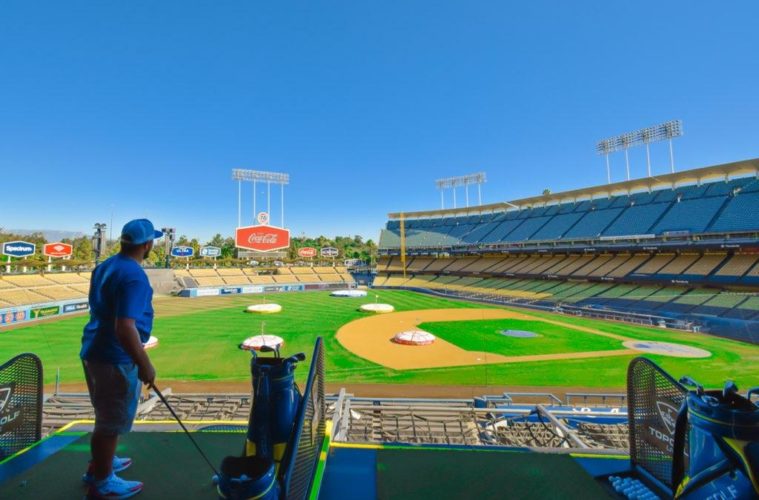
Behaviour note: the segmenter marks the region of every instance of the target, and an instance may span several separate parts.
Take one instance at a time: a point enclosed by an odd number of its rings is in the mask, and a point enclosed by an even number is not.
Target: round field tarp
[[[331,296],[338,297],[347,297],[349,298],[366,297],[368,293],[364,290],[346,289],[344,290],[336,290],[330,293]]]
[[[272,303],[264,303],[262,304],[256,304],[248,306],[245,311],[249,313],[268,314],[277,313],[282,311],[282,306],[278,304]]]
[[[383,313],[387,313],[392,312],[395,310],[393,306],[389,304],[377,303],[372,303],[368,304],[361,305],[360,310],[364,312]]]
[[[240,344],[240,348],[246,350],[253,350],[260,351],[263,347],[276,348],[280,348],[284,344],[284,340],[281,337],[273,335],[263,334],[250,337],[246,339]]]
[[[407,331],[399,332],[391,339],[396,343],[406,345],[412,345],[416,346],[432,344],[437,338],[431,333],[420,330],[409,330]]]

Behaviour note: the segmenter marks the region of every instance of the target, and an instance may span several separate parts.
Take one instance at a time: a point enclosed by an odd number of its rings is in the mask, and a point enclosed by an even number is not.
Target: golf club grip
[[[179,424],[198,451],[210,467],[217,476],[219,475],[218,471],[208,458],[194,439],[189,431],[182,422],[178,416],[160,391],[154,383],[149,386],[155,391],[159,398],[167,408],[177,422]]]

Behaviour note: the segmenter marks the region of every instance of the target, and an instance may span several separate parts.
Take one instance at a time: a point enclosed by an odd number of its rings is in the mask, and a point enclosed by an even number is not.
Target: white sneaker
[[[101,481],[97,481],[90,485],[88,493],[88,498],[94,499],[119,500],[130,498],[141,492],[143,488],[143,483],[138,481],[128,481],[118,477],[112,473],[111,476]]]
[[[131,458],[125,457],[120,457],[114,456],[112,463],[112,472],[117,473],[122,471],[128,468],[132,463]],[[87,484],[92,484],[96,481],[92,473],[92,463],[90,460],[86,473],[84,473],[81,480]]]

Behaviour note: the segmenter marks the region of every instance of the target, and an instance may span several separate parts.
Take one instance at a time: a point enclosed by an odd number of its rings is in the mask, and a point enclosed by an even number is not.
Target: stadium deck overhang
[[[465,207],[437,210],[406,212],[397,212],[388,214],[389,219],[457,216],[474,215],[483,213],[502,212],[511,209],[519,209],[592,199],[604,198],[616,195],[671,188],[683,185],[698,184],[710,181],[723,180],[752,175],[759,176],[759,158],[706,167],[687,170],[679,172],[613,183],[586,188],[524,198],[511,201]]]

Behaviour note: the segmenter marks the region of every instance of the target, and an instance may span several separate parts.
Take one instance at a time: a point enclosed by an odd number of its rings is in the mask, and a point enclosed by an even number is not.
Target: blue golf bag
[[[759,394],[759,388],[750,389],[745,397],[738,394],[738,387],[732,382],[726,382],[723,390],[706,391],[691,379],[684,376],[679,382],[696,389],[689,391],[677,417],[675,427],[673,449],[672,484],[675,490],[675,498],[701,499],[712,498],[759,498],[759,407],[751,401],[752,395]],[[685,452],[686,432],[689,452],[687,458]]]
[[[294,423],[301,401],[301,394],[294,380],[294,372],[298,362],[305,360],[305,355],[300,353],[284,359],[279,356],[279,351],[270,349],[263,352],[274,352],[276,357],[263,357],[252,351],[251,368],[253,388],[253,399],[249,419],[247,435],[242,457],[226,457],[222,463],[217,489],[221,498],[230,499],[249,499],[272,500],[280,497],[280,487],[278,480],[280,465],[287,449]]]

